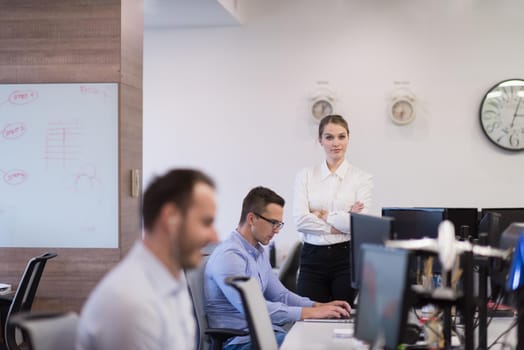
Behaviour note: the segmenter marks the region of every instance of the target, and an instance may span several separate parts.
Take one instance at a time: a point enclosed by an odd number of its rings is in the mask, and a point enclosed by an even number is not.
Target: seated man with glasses
[[[333,301],[329,303],[319,303],[293,293],[284,287],[272,270],[267,253],[262,246],[268,244],[284,225],[282,221],[283,215],[284,199],[273,191],[263,187],[256,187],[250,191],[244,199],[238,228],[214,250],[206,265],[204,289],[205,295],[205,305],[209,326],[215,328],[228,328],[248,330],[246,317],[243,313],[242,303],[239,293],[230,286],[226,285],[225,278],[232,276],[244,276],[256,278],[262,289],[278,343],[281,344],[286,334],[282,326],[287,323],[307,318],[334,318],[349,317],[350,307],[346,301]],[[251,349],[249,336],[230,338],[224,345],[225,350]]]

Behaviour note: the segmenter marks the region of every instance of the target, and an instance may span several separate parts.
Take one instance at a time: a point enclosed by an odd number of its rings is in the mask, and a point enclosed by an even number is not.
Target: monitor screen
[[[371,344],[384,344],[385,349],[396,349],[401,340],[402,330],[406,324],[408,305],[407,291],[408,287],[409,251],[374,245],[364,244],[362,248],[362,279],[360,289],[355,329],[355,337]]]
[[[524,208],[482,208],[481,213],[481,218],[483,218],[487,212],[491,212],[500,213],[500,221],[499,226],[500,232],[505,231],[509,226],[511,224],[515,222],[524,222]]]
[[[361,246],[366,243],[373,244],[383,245],[385,240],[392,239],[393,237],[393,225],[394,219],[386,217],[380,217],[362,214],[352,213],[350,216],[350,226],[351,248],[350,254],[351,268],[351,284],[353,288],[358,289],[360,285]]]
[[[382,208],[382,216],[391,217],[395,219],[395,225],[394,229],[395,239],[405,240],[406,239],[419,239],[424,237],[437,238],[438,234],[438,226],[445,218],[445,209],[441,208],[392,208]]]

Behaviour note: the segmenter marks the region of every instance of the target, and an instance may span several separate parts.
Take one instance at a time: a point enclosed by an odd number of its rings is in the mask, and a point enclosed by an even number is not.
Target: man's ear
[[[178,228],[180,224],[181,218],[178,212],[173,215],[169,217],[168,222],[171,227],[173,227]]]
[[[253,225],[254,223],[254,219],[255,215],[251,212],[248,212],[246,218],[246,220],[249,225]]]
[[[181,213],[179,209],[173,204],[169,203],[164,205],[161,210],[160,216],[163,223],[165,223],[165,231],[172,232],[177,230],[180,224],[181,220]]]

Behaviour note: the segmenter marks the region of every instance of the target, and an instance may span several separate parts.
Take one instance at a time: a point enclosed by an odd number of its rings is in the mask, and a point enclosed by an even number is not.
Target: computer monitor
[[[483,218],[486,213],[491,212],[500,213],[500,231],[502,232],[508,228],[511,223],[518,222],[524,222],[524,208],[482,208],[481,213],[481,218]]]
[[[362,277],[355,328],[355,338],[375,345],[378,340],[388,350],[396,349],[401,340],[402,331],[406,323],[409,304],[408,299],[408,273],[410,257],[409,251],[382,246],[363,244],[362,249]]]
[[[467,239],[469,235],[473,238],[478,238],[478,217],[479,215],[478,208],[445,208],[446,212],[445,216],[447,220],[451,221],[455,227],[455,234],[457,238],[462,238]],[[461,237],[461,231],[466,229],[467,226],[467,231],[466,237]]]
[[[478,233],[486,233],[487,235],[488,245],[497,248],[499,247],[501,232],[502,232],[500,223],[501,219],[501,214],[495,212],[487,211],[485,212],[483,211],[478,227]]]
[[[445,220],[445,209],[441,208],[410,208],[386,207],[382,209],[382,216],[395,218],[395,225],[394,229],[395,239],[405,240],[406,239],[419,239],[424,237],[437,238],[438,234],[438,227],[441,222]]]
[[[351,284],[353,288],[358,289],[360,285],[361,246],[366,243],[371,244],[383,245],[385,240],[392,239],[393,237],[393,225],[394,219],[386,217],[380,217],[362,214],[351,213],[350,218],[350,228],[351,248],[350,252],[351,270]]]
[[[435,209],[444,210],[444,218],[450,221],[454,224],[455,236],[459,239],[463,238],[467,240],[470,236],[472,238],[477,238],[478,228],[479,215],[478,208],[464,208],[424,207],[420,207],[420,209]]]

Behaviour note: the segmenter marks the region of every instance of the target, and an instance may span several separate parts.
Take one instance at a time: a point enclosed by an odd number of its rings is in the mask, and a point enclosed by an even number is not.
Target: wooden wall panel
[[[121,11],[121,75],[120,94],[121,100],[120,107],[121,111],[120,136],[120,166],[122,170],[120,183],[125,186],[120,195],[120,202],[122,215],[120,221],[122,234],[120,240],[121,253],[125,254],[137,238],[137,227],[140,227],[140,202],[135,198],[130,197],[130,169],[137,169],[142,173],[142,117],[143,55],[143,2],[134,0],[122,0]]]
[[[39,82],[119,82],[120,71],[121,6],[118,0],[97,1],[61,0],[49,1],[29,0],[25,1],[0,1],[0,82],[20,83]]]
[[[120,87],[119,116],[119,199],[120,203],[119,218],[120,227],[119,238],[119,249],[8,248],[0,248],[0,282],[10,283],[16,286],[30,257],[49,251],[57,252],[58,256],[47,263],[34,306],[34,310],[79,311],[89,293],[100,279],[119,261],[140,234],[139,198],[130,197],[130,186],[129,169],[142,169],[142,80],[143,8],[142,0],[35,0],[0,0],[0,83],[43,83],[118,82]]]

